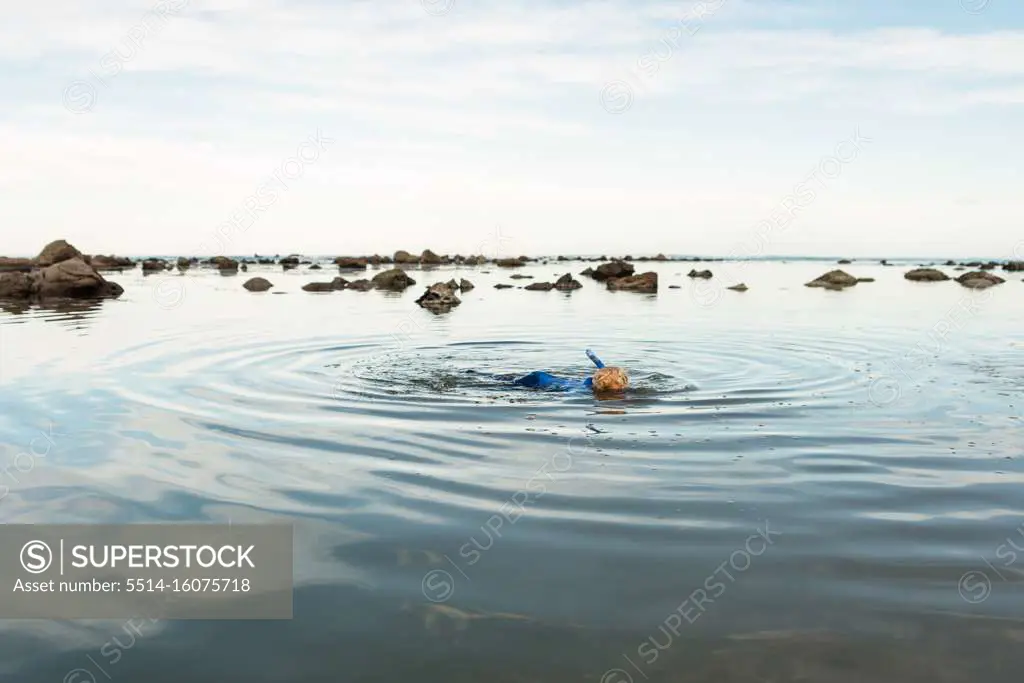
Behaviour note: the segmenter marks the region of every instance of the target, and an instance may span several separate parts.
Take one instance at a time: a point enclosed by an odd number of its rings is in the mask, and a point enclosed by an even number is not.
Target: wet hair
[[[627,388],[629,383],[629,377],[623,369],[616,367],[604,367],[596,371],[593,376],[593,387],[594,391],[602,392],[609,391],[621,391]]]

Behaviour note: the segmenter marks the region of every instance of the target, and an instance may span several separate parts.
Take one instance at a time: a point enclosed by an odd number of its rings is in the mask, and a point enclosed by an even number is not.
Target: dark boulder
[[[973,289],[983,289],[1006,282],[1003,278],[984,271],[972,271],[964,274],[956,278],[956,281],[965,287]]]
[[[461,302],[448,283],[437,283],[427,288],[424,294],[415,301],[418,305],[436,314],[443,313],[449,311],[454,307],[459,305]]]
[[[439,265],[443,263],[443,259],[435,253],[429,249],[425,249],[420,256],[419,262],[424,265]]]
[[[475,288],[474,284],[463,277],[460,281],[459,287],[462,292],[466,292],[471,290]]]
[[[364,270],[367,268],[368,262],[367,258],[357,257],[342,257],[340,256],[334,259],[334,263],[339,269]]]
[[[697,271],[696,269],[690,269],[692,270],[688,273],[688,277],[692,278],[709,279],[713,277],[712,271],[708,270]]]
[[[1003,271],[1014,272],[1024,271],[1024,261],[1008,261],[1003,267]]]
[[[653,293],[658,291],[658,275],[654,272],[645,272],[645,273],[618,278],[612,278],[607,281],[607,289],[613,291],[626,291],[646,293]]]
[[[35,280],[30,273],[15,271],[8,271],[6,272],[0,272],[0,299],[28,299],[32,298],[35,292]]]
[[[264,278],[260,277],[254,277],[243,283],[243,287],[250,292],[264,292],[272,288],[273,284]]]
[[[83,255],[78,250],[63,239],[58,239],[46,245],[35,259],[35,264],[37,267],[44,268],[60,262],[74,258],[77,258],[84,261]]]
[[[161,259],[150,258],[143,261],[142,264],[142,270],[144,273],[159,272],[169,269],[168,263]]]
[[[904,274],[905,279],[913,281],[935,282],[936,281],[946,281],[951,278],[941,271],[933,268],[916,268]]]
[[[570,291],[581,288],[582,284],[578,281],[572,278],[570,274],[566,273],[559,278],[554,284],[554,288],[563,291]]]
[[[592,272],[591,277],[596,280],[601,281],[605,281],[616,278],[624,278],[630,276],[634,273],[634,266],[630,263],[619,260],[601,264]]]
[[[322,268],[319,264],[315,263],[311,265],[310,265],[308,269],[309,270],[321,270]]]
[[[524,287],[525,290],[536,291],[549,291],[554,288],[554,284],[547,282],[535,282],[537,283],[532,283]]]
[[[508,284],[503,283],[499,283],[494,285],[495,290],[496,289],[507,289],[512,288],[515,286]]]
[[[11,272],[15,271],[28,272],[34,268],[34,260],[27,258],[18,258],[0,257],[0,272]]]
[[[514,274],[510,275],[510,279],[532,279],[535,277],[532,275],[527,275],[519,273]]]
[[[512,268],[513,267],[520,267],[525,265],[525,260],[521,257],[519,258],[504,258],[495,260],[495,264],[500,267]]]
[[[134,268],[136,264],[132,259],[125,257],[119,257],[111,255],[91,255],[83,259],[91,266],[98,271],[121,271]]]
[[[394,253],[393,260],[395,264],[414,264],[419,262],[419,259],[408,252],[403,250],[399,250]]]
[[[804,284],[808,287],[821,287],[832,290],[840,290],[857,284],[858,279],[841,270],[834,270],[820,276],[814,280]]]
[[[375,288],[388,291],[403,291],[408,287],[416,284],[414,280],[401,268],[395,268],[379,273],[373,277],[372,283]]]
[[[358,291],[368,291],[374,288],[374,285],[372,281],[368,279],[359,279],[349,283],[343,288]],[[342,279],[340,278],[335,278],[335,281]]]
[[[743,282],[739,284],[726,288],[733,291],[742,292],[746,292],[749,288]]]
[[[34,272],[31,275],[35,281],[36,295],[40,298],[115,298],[123,294],[123,288],[118,284],[105,280],[93,267],[77,257],[60,261],[50,266]]]
[[[336,277],[330,282],[316,282],[308,283],[301,288],[308,292],[331,292],[346,289],[349,284],[344,278]]]

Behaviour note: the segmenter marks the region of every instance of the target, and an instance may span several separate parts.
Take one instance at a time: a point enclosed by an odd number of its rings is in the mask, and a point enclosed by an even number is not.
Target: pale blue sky
[[[789,0],[706,0],[702,3],[651,0],[471,2],[467,0],[311,1],[261,0],[99,0],[89,3],[51,0],[8,11],[0,30],[0,83],[7,98],[0,112],[0,253],[32,253],[48,239],[63,236],[91,253],[356,253],[431,248],[445,253],[501,250],[505,253],[620,252],[894,255],[1024,255],[1024,4],[1011,0]],[[812,195],[789,222],[768,230],[763,223],[817,168]],[[296,179],[273,179],[299,169],[285,164],[304,141],[318,137]]]

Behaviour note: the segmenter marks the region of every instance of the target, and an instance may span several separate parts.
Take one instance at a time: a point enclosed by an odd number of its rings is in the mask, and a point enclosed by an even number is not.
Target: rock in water
[[[0,272],[0,299],[31,299],[34,293],[34,279],[29,273],[23,272]]]
[[[399,250],[394,253],[393,260],[395,264],[413,264],[418,263],[419,259],[408,252],[403,250]]]
[[[36,258],[35,263],[38,267],[43,268],[74,258],[83,259],[84,264],[83,255],[78,250],[63,239],[59,239],[47,244]]]
[[[532,283],[524,287],[525,290],[536,291],[548,291],[554,288],[553,284],[549,282],[535,282],[537,283]]]
[[[1008,261],[1003,267],[1004,271],[1013,272],[1024,271],[1024,261]]]
[[[658,289],[658,275],[654,272],[648,272],[641,274],[618,278],[614,278],[607,280],[607,289],[613,291],[628,291],[646,293],[655,293]]]
[[[368,291],[374,287],[372,281],[367,279],[360,279],[349,283],[343,288],[359,291]],[[341,278],[335,278],[336,281]]]
[[[946,281],[951,278],[941,271],[933,268],[920,268],[909,271],[904,274],[905,279],[913,281]]]
[[[599,281],[606,281],[615,278],[624,278],[630,276],[634,273],[634,265],[620,260],[616,260],[599,266],[591,274],[592,278]]]
[[[372,282],[373,286],[380,290],[393,291],[403,291],[408,287],[416,284],[414,280],[401,268],[395,268],[379,273],[373,277]]]
[[[697,271],[696,269],[690,269],[692,270],[688,273],[688,277],[693,278],[709,279],[713,277],[712,271],[708,270]]]
[[[582,284],[578,281],[572,278],[570,274],[566,273],[559,278],[554,284],[554,288],[563,291],[570,291],[581,288]]]
[[[247,290],[253,292],[263,292],[269,290],[274,286],[267,279],[260,277],[254,277],[243,283],[243,287]]]
[[[436,314],[442,313],[450,311],[453,307],[458,306],[461,302],[455,295],[448,283],[437,283],[428,287],[426,291],[416,302],[420,306],[427,309]]]
[[[344,278],[336,277],[330,282],[316,282],[308,283],[301,288],[308,292],[326,292],[339,291],[347,288],[349,284]]]
[[[508,284],[503,283],[499,283],[494,285],[495,290],[496,289],[507,289],[512,288],[515,286]]]
[[[507,258],[497,259],[495,262],[496,265],[500,267],[520,267],[525,265],[525,261],[521,258]]]
[[[983,289],[1006,282],[1003,278],[984,271],[972,271],[964,274],[955,279],[963,286],[972,289]]]
[[[419,263],[426,265],[438,265],[442,263],[443,259],[435,253],[429,249],[425,249],[422,253],[419,259]]]
[[[474,284],[463,277],[460,281],[460,289],[463,293],[474,289]]]
[[[733,291],[743,292],[747,291],[748,287],[743,282],[739,284],[726,288]]]
[[[349,269],[356,270],[360,269],[364,270],[367,268],[368,262],[367,258],[355,257],[337,257],[334,261],[335,265],[337,265],[339,269]]]
[[[91,266],[87,264],[80,258],[76,257],[60,261],[39,271],[30,274],[35,281],[36,294],[41,298],[115,298],[123,294],[123,288],[115,283],[107,281]]]
[[[834,270],[820,276],[816,279],[804,285],[808,287],[821,287],[833,290],[839,290],[856,284],[858,279],[841,270]]]

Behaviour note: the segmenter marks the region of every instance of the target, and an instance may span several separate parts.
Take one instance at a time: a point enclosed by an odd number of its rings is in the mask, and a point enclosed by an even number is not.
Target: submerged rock
[[[832,290],[839,290],[857,284],[858,279],[841,270],[834,270],[820,276],[814,280],[804,284],[808,287],[821,287]]]
[[[646,272],[646,273],[618,278],[612,278],[607,281],[607,289],[614,291],[628,291],[646,293],[652,293],[657,292],[658,286],[658,275],[654,272]]]
[[[508,284],[503,283],[499,283],[494,285],[495,290],[496,289],[505,289],[512,288],[515,286]]]
[[[747,291],[748,287],[743,282],[739,284],[726,288],[733,291],[743,292]]]
[[[952,279],[942,271],[932,268],[916,268],[904,274],[905,279],[913,281],[924,281],[928,282],[945,281]]]
[[[838,264],[843,265],[847,265],[852,263],[852,261],[848,259],[841,259],[837,261]]]
[[[510,279],[532,279],[535,277],[532,275],[528,275],[517,273],[510,275]]]
[[[265,278],[259,277],[253,277],[246,281],[242,286],[247,290],[251,292],[264,292],[272,288],[273,284]]]
[[[450,311],[453,307],[458,306],[461,302],[448,283],[437,283],[427,288],[424,294],[415,301],[418,305],[436,314]]]
[[[1006,282],[1003,278],[984,271],[972,271],[964,274],[956,278],[956,281],[965,287],[973,289],[983,289]]]
[[[403,291],[408,287],[416,284],[415,280],[408,276],[406,272],[400,268],[395,268],[379,273],[372,278],[372,283],[375,288],[388,291]]]

